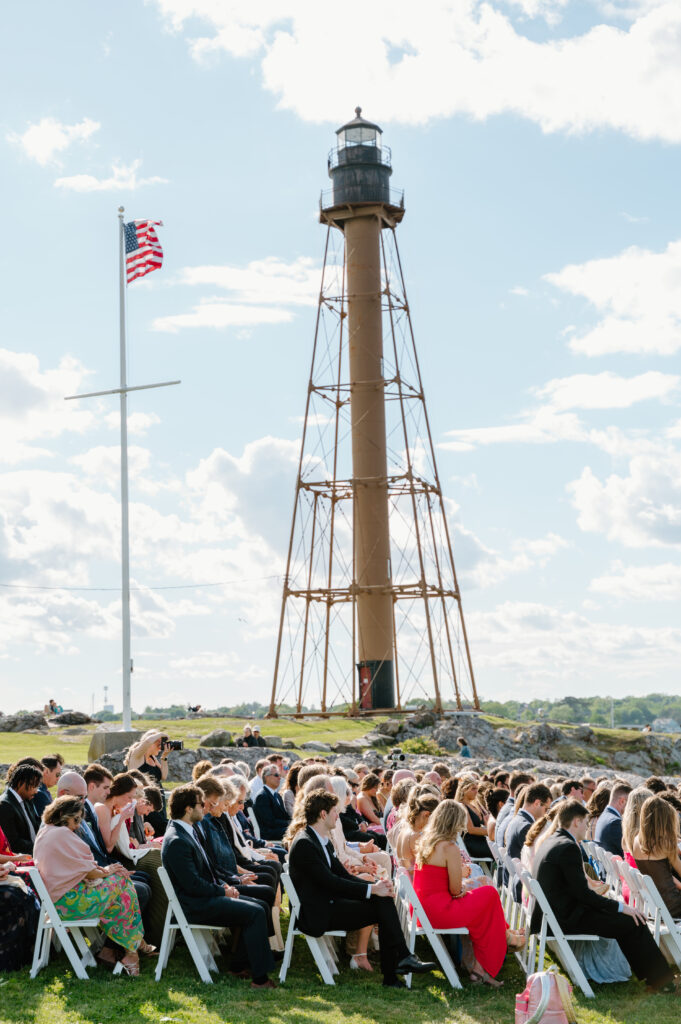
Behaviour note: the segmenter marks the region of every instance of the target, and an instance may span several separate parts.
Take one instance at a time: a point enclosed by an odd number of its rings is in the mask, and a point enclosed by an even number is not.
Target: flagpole
[[[119,246],[120,250],[119,267],[120,277],[119,290],[120,338],[120,434],[121,460],[121,562],[122,578],[121,587],[122,609],[122,727],[128,732],[131,728],[131,677],[130,602],[129,549],[128,453],[127,446],[127,382],[125,304],[126,276],[125,253],[124,207],[118,207],[119,227]]]

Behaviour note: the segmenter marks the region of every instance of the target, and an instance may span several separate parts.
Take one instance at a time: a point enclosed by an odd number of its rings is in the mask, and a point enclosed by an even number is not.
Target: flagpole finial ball
[[[121,213],[123,213],[125,208],[123,206],[119,206],[118,208],[118,212]]]
[[[355,113],[357,117],[361,117],[362,110],[361,106],[357,106],[356,108],[355,106]]]

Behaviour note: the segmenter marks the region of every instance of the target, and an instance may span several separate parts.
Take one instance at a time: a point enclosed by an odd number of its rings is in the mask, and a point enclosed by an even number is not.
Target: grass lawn
[[[0,1024],[181,1024],[342,1024],[404,1024],[430,1024],[434,1022],[460,1022],[464,1024],[512,1024],[515,994],[524,989],[524,978],[514,958],[508,956],[500,976],[506,982],[500,993],[464,982],[464,991],[451,991],[441,972],[415,978],[412,992],[383,991],[379,973],[360,976],[344,965],[334,988],[323,985],[304,942],[298,938],[293,963],[284,986],[271,993],[252,993],[246,982],[219,975],[212,986],[201,984],[186,950],[178,945],[160,984],[153,981],[153,963],[144,962],[140,978],[113,978],[101,968],[91,969],[91,982],[74,980],[67,960],[62,953],[32,982],[27,970],[6,976],[0,984]],[[674,996],[646,996],[643,985],[635,982],[599,987],[595,1001],[578,997],[578,1021],[582,1024],[678,1024],[680,1004]],[[425,945],[416,949],[424,958],[429,954]]]
[[[88,733],[72,735],[68,727],[56,728],[46,735],[23,733],[0,733],[0,763],[8,764],[23,756],[34,756],[38,758],[58,750],[65,758],[67,763],[78,764],[86,763],[91,734],[97,726],[82,726]],[[343,739],[356,739],[366,734],[374,723],[385,719],[360,720],[339,718],[292,720],[282,718],[258,723],[264,735],[276,735],[297,745],[308,740],[317,740],[331,744]],[[143,732],[153,727],[161,729],[174,739],[183,740],[187,748],[196,749],[202,736],[216,729],[225,729],[231,732],[234,738],[240,735],[245,724],[242,719],[226,718],[205,718],[174,721],[140,720],[133,723],[134,727]]]

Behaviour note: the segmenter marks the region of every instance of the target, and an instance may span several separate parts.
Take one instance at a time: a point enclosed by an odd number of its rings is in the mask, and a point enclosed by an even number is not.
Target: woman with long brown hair
[[[647,798],[641,809],[639,831],[633,843],[633,853],[636,865],[641,872],[650,876],[655,883],[662,899],[674,917],[681,917],[681,860],[678,849],[679,837],[679,819],[676,810],[661,796],[655,795]]]
[[[370,773],[362,778],[360,785],[360,790],[357,800],[357,810],[368,823],[371,829],[380,834],[384,833],[382,821],[382,809],[377,795],[380,784],[380,780],[377,775]]]

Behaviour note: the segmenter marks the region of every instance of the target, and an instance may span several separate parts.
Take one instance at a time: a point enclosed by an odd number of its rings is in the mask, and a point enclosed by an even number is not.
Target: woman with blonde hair
[[[397,866],[405,868],[409,874],[413,875],[415,859],[416,843],[432,814],[440,803],[439,797],[429,792],[419,793],[420,787],[415,787],[411,792],[407,801],[404,827],[399,831],[394,849]]]
[[[663,900],[674,918],[681,917],[681,860],[678,849],[679,837],[679,817],[674,807],[661,796],[653,795],[646,799],[641,808],[639,831],[633,842],[633,855],[638,869],[652,878]]]
[[[140,740],[129,747],[124,760],[127,770],[138,769],[159,785],[168,778],[168,757],[170,748],[168,737],[157,729],[150,729],[142,736]]]
[[[413,885],[431,924],[436,928],[468,927],[473,951],[464,957],[464,966],[469,970],[471,981],[484,983],[496,988],[504,984],[494,980],[502,965],[507,949],[506,924],[498,892],[493,886],[484,886],[465,893],[463,885],[461,855],[456,839],[466,827],[468,816],[467,808],[455,801],[443,800],[432,814],[416,845],[416,858]]]

